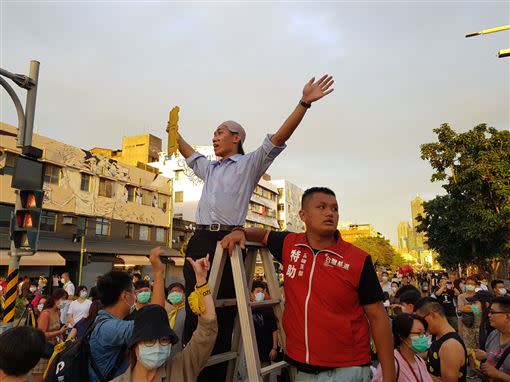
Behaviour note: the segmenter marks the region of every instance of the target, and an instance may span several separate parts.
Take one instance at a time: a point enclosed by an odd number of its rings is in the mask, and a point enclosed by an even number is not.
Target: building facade
[[[301,201],[303,193],[303,189],[284,179],[270,181],[278,187],[278,223],[281,230],[293,232],[303,232],[305,228],[303,221],[299,218],[299,212],[301,209]]]
[[[356,239],[364,237],[377,237],[380,235],[371,224],[349,224],[348,228],[341,228],[340,231],[342,238],[346,241],[351,243],[355,241]]]
[[[89,286],[94,285],[97,276],[103,274],[113,268],[142,267],[150,265],[145,255],[155,246],[170,246],[172,221],[172,180],[158,174],[154,169],[148,170],[124,164],[108,157],[65,144],[39,135],[33,135],[33,145],[43,150],[41,161],[45,163],[43,213],[41,219],[41,229],[37,255],[21,259],[20,274],[33,276],[58,274],[67,269],[76,281],[78,273],[81,243],[75,236],[84,232],[85,238],[85,259],[88,264],[84,267],[82,283]],[[16,146],[17,128],[0,123],[0,267],[6,267],[8,260],[10,213],[14,210],[15,193],[11,186],[17,156],[21,153]]]

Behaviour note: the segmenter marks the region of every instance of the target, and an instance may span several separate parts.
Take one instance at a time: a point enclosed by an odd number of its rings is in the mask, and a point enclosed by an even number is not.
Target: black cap
[[[163,307],[154,304],[150,304],[137,311],[134,321],[133,333],[128,345],[129,349],[141,341],[148,341],[167,337],[171,339],[171,343],[174,344],[178,342],[178,337],[170,327],[167,313]]]
[[[486,302],[490,303],[495,297],[495,295],[488,291],[482,290],[481,290],[477,292],[472,297],[468,297],[465,299],[469,302],[476,302],[474,301]]]
[[[134,286],[135,290],[137,290],[143,288],[150,288],[150,283],[146,280],[140,280],[136,282],[135,281]]]
[[[184,292],[185,288],[184,285],[180,282],[174,282],[170,284],[167,289],[169,292],[172,288],[176,287],[178,287],[181,288]]]

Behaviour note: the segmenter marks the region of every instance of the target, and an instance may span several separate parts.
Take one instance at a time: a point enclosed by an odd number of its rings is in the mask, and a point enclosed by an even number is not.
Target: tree
[[[372,258],[374,265],[383,266],[391,266],[393,259],[397,254],[391,245],[389,241],[384,238],[380,237],[362,237],[357,239],[353,243],[354,245],[368,253]]]
[[[446,123],[433,131],[437,134],[438,142],[421,145],[421,158],[429,161],[435,171],[430,180],[442,182],[447,195],[438,196],[424,204],[425,215],[419,218],[421,223],[417,230],[427,233],[427,245],[439,253],[438,260],[444,267],[451,267],[460,264],[465,265],[474,263],[484,270],[489,271],[494,260],[507,259],[510,255],[510,131],[500,131],[482,124],[464,133],[457,133]]]

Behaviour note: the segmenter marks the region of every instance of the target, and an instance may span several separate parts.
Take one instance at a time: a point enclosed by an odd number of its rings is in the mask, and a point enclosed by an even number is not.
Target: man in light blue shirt
[[[179,150],[198,177],[205,182],[196,214],[197,230],[188,242],[186,256],[196,260],[209,254],[212,263],[217,242],[233,230],[240,229],[244,225],[251,196],[260,178],[285,147],[285,143],[292,135],[312,103],[332,92],[333,77],[325,75],[316,81],[314,77],[304,85],[301,101],[275,134],[266,136],[261,146],[255,151],[245,154],[243,149],[246,133],[242,126],[233,121],[226,121],[215,130],[212,142],[215,154],[220,160],[211,162],[191,147],[183,138],[179,135]],[[217,309],[218,325],[218,334],[213,354],[217,354],[230,350],[235,312],[235,307]],[[234,290],[230,262],[226,262],[224,273],[219,287],[218,298],[234,298]],[[198,381],[224,381],[227,363],[207,367],[200,375]],[[188,343],[197,325],[197,317],[193,314],[186,300],[186,319],[183,337],[183,344]],[[185,262],[183,272],[186,284],[186,295],[190,296],[195,286],[194,271],[188,262]]]

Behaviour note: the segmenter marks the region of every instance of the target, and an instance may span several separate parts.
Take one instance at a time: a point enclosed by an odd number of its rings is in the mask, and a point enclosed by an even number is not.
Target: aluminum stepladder
[[[261,369],[252,313],[252,309],[267,307],[272,307],[278,322],[278,328],[280,345],[285,349],[285,336],[282,325],[283,302],[271,254],[267,248],[254,243],[247,243],[246,248],[247,253],[244,263],[241,250],[238,244],[230,257],[218,242],[208,281],[211,292],[217,308],[229,306],[237,306],[237,313],[234,325],[231,351],[211,356],[206,365],[208,366],[228,361],[226,382],[233,381],[239,369],[240,359],[244,352],[246,362],[248,382],[262,382],[264,376],[282,369],[289,365],[284,361],[277,362]],[[260,254],[269,293],[271,299],[260,302],[250,302],[250,293],[258,254]],[[231,263],[236,298],[218,300],[217,295],[225,264],[229,259]]]

